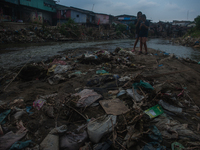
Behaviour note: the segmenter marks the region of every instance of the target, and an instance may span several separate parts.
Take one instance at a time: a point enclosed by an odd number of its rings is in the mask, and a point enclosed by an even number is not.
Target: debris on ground
[[[0,83],[0,150],[9,149],[52,149],[89,150],[102,150],[117,149],[126,150],[130,149],[157,150],[175,149],[173,150],[191,149],[196,150],[200,149],[200,103],[199,99],[200,81],[199,65],[182,59],[178,59],[173,55],[166,53],[160,53],[154,50],[150,51],[148,55],[138,55],[137,52],[132,53],[130,49],[116,48],[115,52],[110,52],[103,50],[96,51],[92,53],[84,53],[80,55],[69,55],[67,51],[59,57],[55,56],[43,62],[37,62],[31,63],[22,69],[20,73],[16,76],[16,73],[7,75],[1,74],[2,79]],[[7,81],[12,79],[16,77],[9,86]],[[20,68],[15,70],[18,72]]]

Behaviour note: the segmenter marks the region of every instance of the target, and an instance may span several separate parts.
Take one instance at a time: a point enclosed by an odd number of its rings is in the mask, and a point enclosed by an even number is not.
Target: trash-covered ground
[[[173,42],[184,46],[190,46],[196,48],[200,48],[200,44],[199,41],[200,43],[200,38],[196,38],[189,36],[184,36],[186,37],[181,37],[173,39],[172,40]]]
[[[58,55],[51,58],[44,62],[33,62],[25,65],[21,68],[15,68],[15,71],[11,71],[1,72],[0,77],[0,125],[0,150],[9,149],[31,149],[35,150],[44,149],[95,150],[123,149],[150,150],[162,150],[166,149],[179,150],[186,149],[191,150],[200,149],[200,111],[199,107],[200,103],[199,99],[200,95],[200,66],[197,62],[187,59],[182,59],[170,54],[149,49],[149,55],[140,54],[139,56],[137,52],[132,53],[130,49],[116,48],[115,52],[111,53],[102,49],[96,52],[68,51],[62,55]]]

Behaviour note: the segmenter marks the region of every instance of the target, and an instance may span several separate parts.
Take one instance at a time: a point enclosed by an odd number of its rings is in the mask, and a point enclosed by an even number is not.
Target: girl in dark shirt
[[[145,54],[147,54],[147,44],[146,43],[148,35],[149,22],[147,21],[146,20],[146,15],[143,14],[142,17],[141,16],[143,22],[140,24],[140,31],[139,35],[140,43],[140,49],[139,54],[143,53],[142,52],[142,46],[144,45],[145,50]]]

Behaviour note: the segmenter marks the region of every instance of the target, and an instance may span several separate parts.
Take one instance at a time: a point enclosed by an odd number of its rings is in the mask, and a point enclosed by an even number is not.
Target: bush
[[[121,36],[122,33],[119,31],[117,31],[116,34],[117,36]]]
[[[127,26],[122,24],[118,24],[117,26],[116,24],[116,31],[120,31],[121,32],[126,31],[127,27]]]
[[[74,23],[76,22],[70,18],[67,22],[61,25],[60,29],[60,33],[66,36],[67,37],[77,37],[81,35],[80,29],[78,25],[79,24]]]

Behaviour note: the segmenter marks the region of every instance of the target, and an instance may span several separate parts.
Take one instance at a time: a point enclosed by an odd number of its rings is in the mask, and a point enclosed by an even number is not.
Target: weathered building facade
[[[11,21],[18,22],[16,21],[25,22],[36,22],[40,23],[47,22],[48,24],[52,24],[52,17],[53,13],[56,13],[55,2],[54,0],[1,0],[0,3],[0,21]]]
[[[56,10],[55,5],[56,5],[55,1],[51,0],[19,0],[22,10],[21,17],[23,21],[28,22],[37,22],[43,24],[41,23],[46,23],[51,25],[52,23],[52,19],[53,13],[56,13]]]
[[[19,1],[17,0],[0,0],[0,22],[15,21],[19,18],[20,14],[19,13],[20,8],[19,10]]]
[[[95,16],[94,12],[90,11],[77,8],[73,7],[69,7],[60,5],[56,5],[57,11],[56,20],[57,18],[57,23],[61,23],[61,24],[67,21],[69,18],[73,19],[76,23],[81,24],[93,24],[95,21]],[[55,20],[55,15],[54,18]]]
[[[123,15],[116,16],[117,20],[118,21],[124,24],[127,24],[128,25],[132,23],[133,24],[135,24],[135,22],[137,18],[136,16],[128,15],[125,14]]]

